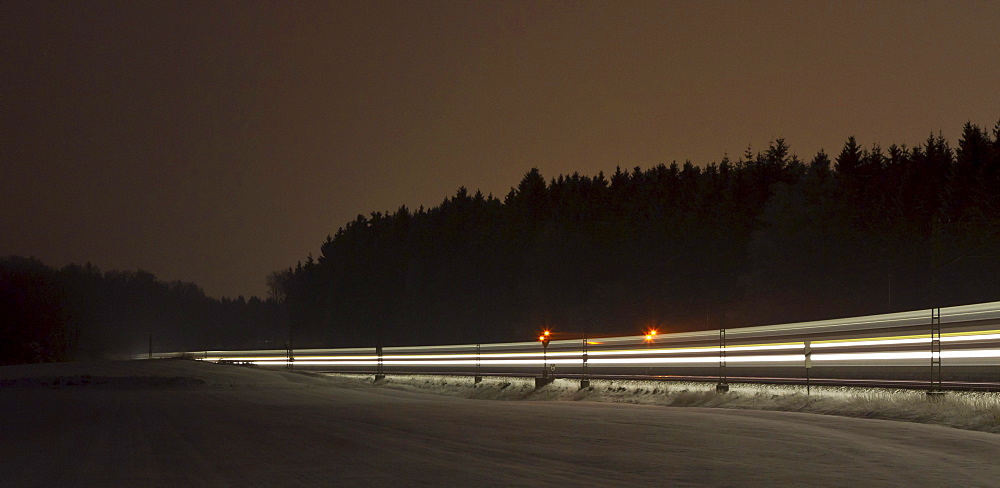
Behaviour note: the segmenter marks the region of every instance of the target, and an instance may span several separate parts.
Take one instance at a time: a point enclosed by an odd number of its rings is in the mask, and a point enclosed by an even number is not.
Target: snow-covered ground
[[[623,383],[577,393],[575,384],[556,384],[533,393],[531,384],[491,377],[474,389],[469,385],[430,385],[434,392],[463,390],[472,397],[546,399],[553,401],[495,401],[416,391],[421,378],[404,383],[391,375],[385,383],[175,360],[39,365],[0,368],[0,469],[3,486],[392,486],[811,486],[995,486],[1000,476],[1000,435],[924,424],[788,412],[574,401],[574,395],[592,395],[613,401],[615,394],[634,399],[642,386]],[[709,394],[691,389],[665,395],[674,405],[703,403]]]
[[[972,430],[1000,433],[1000,394],[989,392],[950,392],[938,397],[928,397],[925,390],[812,386],[808,394],[804,386],[731,383],[729,393],[720,395],[715,392],[715,383],[629,380],[591,380],[590,389],[580,390],[579,380],[557,379],[551,384],[536,390],[533,378],[484,377],[481,383],[475,384],[472,377],[421,375],[388,375],[378,386],[408,391],[422,391],[465,398],[503,400],[559,400],[607,402],[686,407],[708,407],[799,412],[927,423]],[[338,374],[332,375],[370,383],[373,375],[354,375]]]

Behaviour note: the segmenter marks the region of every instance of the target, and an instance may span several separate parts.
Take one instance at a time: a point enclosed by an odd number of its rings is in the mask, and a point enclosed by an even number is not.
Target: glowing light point
[[[550,331],[546,329],[547,330],[543,330],[542,335],[540,335],[538,340],[544,345],[542,346],[547,346],[551,339],[550,335],[552,335]]]

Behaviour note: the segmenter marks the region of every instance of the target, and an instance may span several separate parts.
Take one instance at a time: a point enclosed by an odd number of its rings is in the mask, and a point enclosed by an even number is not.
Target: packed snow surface
[[[4,486],[665,486],[995,486],[1000,476],[1000,435],[935,425],[793,412],[690,407],[670,409],[660,405],[614,402],[614,396],[672,399],[662,405],[704,404],[711,393],[682,388],[675,393],[639,393],[640,385],[596,385],[594,390],[576,391],[576,386],[563,381],[537,390],[521,380],[489,378],[479,385],[458,377],[436,385],[428,378],[388,378],[376,384],[361,378],[330,377],[178,360],[0,367],[0,464]],[[550,401],[496,401],[525,398]]]
[[[379,386],[408,391],[421,391],[466,398],[502,400],[553,400],[590,401],[685,407],[707,407],[800,412],[936,424],[965,429],[1000,433],[1000,394],[992,392],[963,392],[953,391],[937,397],[929,397],[925,390],[820,386],[778,385],[731,383],[729,392],[722,395],[715,392],[716,383],[644,380],[614,380],[592,379],[590,388],[580,389],[579,379],[557,379],[549,385],[536,390],[533,378],[515,377],[484,377],[481,383],[475,385],[473,377],[428,375],[391,375],[378,382]],[[372,382],[372,375],[348,374],[333,375],[361,382]]]

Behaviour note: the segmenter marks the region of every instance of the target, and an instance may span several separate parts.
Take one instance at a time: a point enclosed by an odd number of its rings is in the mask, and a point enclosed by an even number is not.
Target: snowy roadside
[[[580,390],[578,380],[560,379],[536,391],[533,378],[485,376],[480,384],[475,384],[471,376],[448,376],[391,374],[372,386],[372,375],[304,373],[296,374],[266,368],[210,365],[197,361],[159,360],[83,363],[61,363],[0,367],[0,390],[46,388],[139,388],[276,389],[280,390],[321,388],[334,386],[359,390],[388,389],[482,400],[577,401],[684,407],[707,407],[729,409],[797,412],[922,423],[1000,434],[1000,393],[952,392],[932,400],[922,391],[891,389],[813,386],[809,396],[801,386],[730,383],[730,391],[722,395],[715,393],[715,383],[592,379],[590,389]]]
[[[714,401],[778,394],[742,391],[736,384],[732,394],[717,398],[709,385],[687,385],[646,382],[595,382],[593,390],[577,391],[575,381],[560,381],[535,392],[532,380],[489,377],[475,387],[472,378],[402,377],[393,375],[373,386],[371,376],[335,377],[262,368],[176,360],[32,365],[0,367],[0,377],[9,387],[0,387],[0,472],[4,473],[3,486],[173,486],[199,487],[240,486],[354,486],[398,488],[408,486],[546,487],[577,486],[803,486],[993,487],[1000,478],[1000,435],[915,423],[730,408],[665,408],[655,405],[712,405]],[[554,401],[494,401],[473,399],[550,400]],[[615,400],[649,405],[616,404]]]
[[[590,389],[579,390],[579,380],[558,379],[549,385],[535,390],[533,378],[487,376],[477,385],[470,376],[401,375],[391,374],[376,383],[376,387],[485,400],[566,401],[610,402],[681,407],[705,407],[752,410],[786,411],[934,424],[969,430],[1000,433],[1000,393],[950,392],[942,397],[929,398],[926,392],[898,389],[814,386],[808,396],[802,386],[730,383],[730,392],[717,395],[714,383],[592,379]],[[372,382],[372,375],[327,373],[328,376],[352,380],[359,384]]]

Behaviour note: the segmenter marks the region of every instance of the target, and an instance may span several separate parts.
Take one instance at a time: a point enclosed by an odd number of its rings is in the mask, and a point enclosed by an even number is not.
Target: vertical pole
[[[383,350],[381,345],[376,346],[377,362],[377,367],[375,376],[374,380],[377,381],[381,380],[385,378],[383,367]]]
[[[716,387],[716,391],[719,393],[724,393],[729,391],[729,386],[727,382],[727,375],[726,368],[727,364],[726,359],[726,335],[724,327],[720,327],[719,344],[719,380]]]
[[[811,348],[810,341],[804,341],[804,357],[806,378],[807,396],[811,395],[811,391],[810,374],[812,364],[811,363]]]
[[[549,384],[555,378],[550,378],[547,363],[547,347],[550,340],[550,331],[545,330],[543,334],[539,336],[539,340],[542,344],[543,348],[543,369],[541,377],[536,377],[535,380],[536,389]]]
[[[153,354],[153,340],[151,332],[148,336],[148,358],[152,360]]]
[[[648,358],[650,357],[650,353],[648,351],[650,348],[651,340],[648,334],[645,339],[645,348],[647,349],[647,353],[644,355]],[[646,376],[653,376],[653,366],[647,366],[646,371]]]
[[[548,378],[547,355],[547,349],[548,341],[543,341],[543,378]]]
[[[586,335],[584,331],[581,348],[582,352],[582,373],[580,385],[580,389],[590,388],[590,381],[588,373],[588,343]]]
[[[931,335],[931,386],[930,391],[936,393],[942,392],[941,361],[941,351],[942,353],[941,340],[940,308],[934,308],[931,312],[931,322],[932,326]]]
[[[481,369],[481,344],[476,344],[476,370],[474,380],[475,385],[482,382],[482,377],[480,367]]]
[[[931,311],[930,353],[930,382],[928,394],[935,395],[943,393],[941,389],[941,346],[940,337],[941,333],[939,299],[938,265],[940,222],[936,216],[932,222],[931,253],[932,268],[931,273],[932,289],[931,303],[933,307]]]

